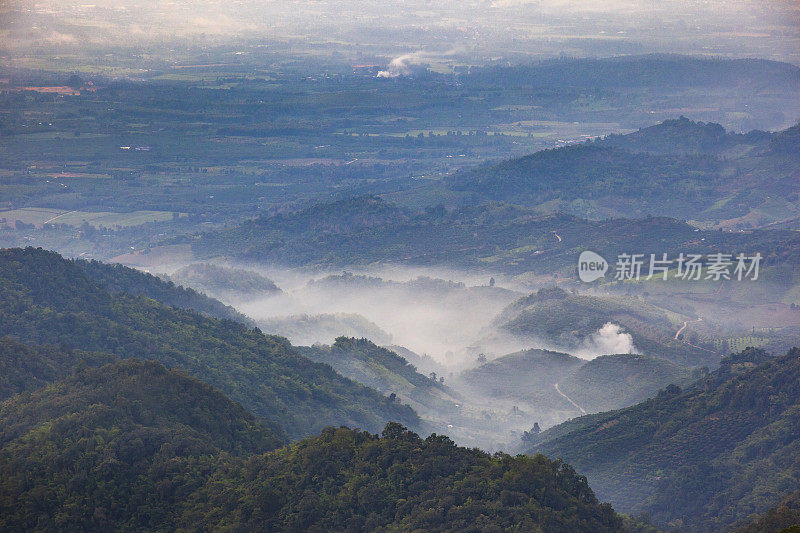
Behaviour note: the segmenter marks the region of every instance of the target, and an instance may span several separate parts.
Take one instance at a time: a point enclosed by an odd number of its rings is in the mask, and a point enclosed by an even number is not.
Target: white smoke
[[[599,330],[586,339],[583,347],[577,355],[587,359],[592,359],[601,355],[616,354],[628,354],[637,352],[631,334],[622,332],[622,327],[609,321],[602,326]]]
[[[409,76],[412,72],[412,65],[420,65],[428,61],[434,61],[446,57],[450,57],[464,52],[463,48],[456,47],[445,52],[431,52],[421,51],[404,54],[393,59],[388,65],[386,70],[378,71],[377,78],[396,78],[402,76]]]
[[[392,60],[387,67],[387,70],[378,71],[377,77],[382,78],[394,78],[402,76],[407,76],[411,74],[411,69],[409,65],[419,63],[422,59],[424,53],[418,52],[405,54]]]

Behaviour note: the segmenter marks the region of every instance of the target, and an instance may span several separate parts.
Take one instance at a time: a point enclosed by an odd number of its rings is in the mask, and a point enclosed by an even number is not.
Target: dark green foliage
[[[597,493],[625,512],[647,512],[657,524],[679,526],[698,531],[718,531],[754,513],[763,512],[800,485],[800,352],[796,349],[781,357],[766,360],[763,352],[752,349],[723,362],[721,370],[687,391],[671,385],[654,398],[629,408],[570,421],[542,433],[534,450],[565,459],[586,474]]]
[[[114,357],[108,354],[70,350],[63,350],[54,346],[29,346],[5,337],[0,339],[0,401],[13,395],[39,388],[48,383],[55,381],[72,373],[77,368],[84,366],[98,366],[115,361]]]
[[[52,386],[12,398],[0,406],[0,530],[52,530],[169,529],[183,502],[219,462],[229,456],[262,452],[276,447],[280,441],[238,405],[207,385],[154,362],[127,361],[83,371]]]
[[[490,455],[478,450],[457,447],[447,437],[434,435],[423,439],[398,424],[389,424],[380,437],[344,428],[328,428],[318,437],[308,439],[274,453],[252,459],[241,468],[217,474],[188,504],[183,523],[201,525],[203,529],[228,528],[244,531],[258,529],[300,531],[504,531],[595,532],[620,530],[621,522],[610,507],[599,503],[584,479],[566,464],[543,457],[513,457],[503,454]]]
[[[772,508],[762,515],[753,519],[751,522],[735,530],[735,533],[797,533],[800,529],[800,490],[789,495],[776,506]]]
[[[456,404],[464,403],[459,395],[444,384],[421,373],[400,355],[388,349],[377,346],[371,340],[342,337],[338,337],[332,346],[317,346],[298,348],[301,353],[313,360],[328,364],[341,374],[388,395],[394,394],[400,401],[407,402],[418,412],[429,419],[438,419],[446,413],[457,411]]]
[[[448,437],[432,435],[424,440],[397,423],[388,423],[381,437],[357,430],[325,428],[321,435],[272,452],[278,440],[249,414],[212,387],[157,363],[130,360],[82,371],[47,388],[14,397],[0,405],[0,530],[170,530],[399,531],[619,531],[623,522],[608,504],[600,504],[583,478],[568,465],[542,457],[510,456],[457,447]]]
[[[265,335],[238,322],[207,317],[194,312],[166,307],[150,299],[122,294],[113,295],[89,278],[81,266],[50,252],[34,249],[0,250],[0,335],[13,335],[24,342],[33,344],[60,343],[73,348],[107,352],[122,358],[156,359],[169,367],[178,367],[222,390],[257,415],[268,421],[275,432],[285,431],[291,438],[311,435],[332,422],[375,430],[390,420],[398,420],[416,426],[418,418],[411,408],[389,400],[375,391],[340,376],[328,366],[315,363],[302,356],[283,338]]]
[[[180,286],[150,274],[116,264],[108,264],[97,261],[76,261],[77,265],[84,269],[90,277],[113,294],[123,293],[150,298],[166,306],[176,307],[184,309],[191,309],[213,318],[235,320],[248,324],[253,323],[250,319],[238,312],[232,307],[224,304],[192,289]]]

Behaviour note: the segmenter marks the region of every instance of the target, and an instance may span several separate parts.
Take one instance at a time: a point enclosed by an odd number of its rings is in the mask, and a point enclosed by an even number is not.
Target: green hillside
[[[169,278],[174,283],[193,288],[211,296],[227,299],[249,299],[278,294],[282,292],[273,281],[253,271],[233,268],[207,263],[198,263],[183,267],[171,274]]]
[[[456,447],[448,437],[432,435],[424,440],[397,423],[389,423],[380,436],[345,428],[325,428],[320,435],[272,452],[279,440],[243,409],[206,384],[155,362],[127,361],[84,370],[50,386],[15,396],[0,405],[0,530],[87,530],[384,531],[620,531],[623,521],[608,504],[600,504],[585,481],[569,465],[541,457],[490,455],[479,450]]]
[[[338,337],[331,346],[319,345],[311,347],[298,348],[301,353],[313,360],[328,364],[341,374],[388,395],[394,394],[399,400],[410,405],[427,419],[438,419],[456,411],[456,404],[464,403],[458,394],[432,376],[427,376],[418,372],[416,368],[396,353],[376,345],[371,340],[342,337]]]
[[[112,294],[88,276],[80,264],[65,260],[56,254],[36,249],[11,249],[0,251],[0,335],[13,335],[23,342],[33,344],[55,343],[82,350],[107,352],[121,358],[155,359],[170,367],[178,367],[222,390],[268,423],[275,432],[285,431],[292,438],[310,435],[331,424],[343,424],[375,431],[393,419],[415,427],[419,419],[412,409],[337,374],[329,366],[315,363],[301,355],[283,338],[265,335],[238,322],[207,317],[195,312],[164,306],[151,299],[124,293]]]
[[[276,447],[280,440],[240,407],[206,384],[153,362],[131,361],[85,370],[52,386],[11,398],[0,405],[0,530],[67,530],[170,529],[184,501],[223,457],[262,452]]]
[[[662,359],[638,354],[613,354],[598,357],[584,364],[559,382],[560,389],[588,412],[598,412],[621,408],[638,403],[652,396],[658,391],[672,384],[686,386],[700,377],[700,373],[694,373],[686,368]]]
[[[155,300],[164,305],[174,307],[193,310],[205,315],[220,319],[229,319],[251,324],[250,320],[233,308],[190,288],[178,285],[170,281],[166,281],[156,276],[117,264],[108,264],[97,261],[81,261],[74,263],[84,270],[89,277],[113,294],[123,293],[136,296],[141,296]]]
[[[748,523],[740,527],[735,529],[735,533],[797,533],[800,529],[800,491],[797,491],[784,498],[780,503],[763,514],[753,519]]]
[[[720,357],[711,346],[705,347],[689,345],[674,338],[677,327],[672,323],[664,310],[636,298],[599,296],[568,292],[558,288],[542,289],[510,305],[496,320],[500,328],[516,336],[537,338],[555,345],[571,349],[586,348],[591,336],[609,322],[622,327],[622,332],[631,336],[635,349],[647,355],[662,357],[682,365],[693,366],[716,366]]]
[[[603,139],[537,152],[530,155],[455,173],[447,178],[447,185],[456,192],[477,194],[485,199],[565,212],[590,218],[660,216],[703,221],[738,228],[762,227],[800,213],[795,187],[797,159],[786,155],[798,150],[796,127],[777,133],[754,131],[747,134],[727,133],[721,125],[694,122],[682,117],[624,135],[612,135]],[[782,213],[769,213],[767,207],[775,205],[775,195],[783,195]]]
[[[490,455],[478,450],[457,447],[447,437],[433,435],[424,439],[396,424],[389,424],[380,437],[344,428],[328,428],[319,436],[252,460],[245,467],[215,476],[189,503],[184,522],[199,524],[204,529],[235,527],[245,530],[259,529],[301,531],[518,531],[599,532],[620,530],[622,522],[609,506],[599,504],[585,480],[566,464],[543,457],[513,457],[503,454]]]
[[[0,401],[16,394],[37,389],[71,374],[79,367],[92,366],[99,366],[116,361],[113,356],[102,353],[65,349],[55,346],[29,346],[18,342],[8,337],[1,337],[0,342]]]
[[[685,391],[671,385],[654,398],[629,408],[584,417],[564,423],[541,434],[534,450],[572,463],[586,476],[601,498],[610,500],[616,508],[629,513],[648,513],[657,524],[699,531],[718,531],[756,513],[762,513],[796,488],[800,482],[800,426],[800,352],[796,349],[781,357],[771,358],[759,350],[749,350],[723,360],[721,367],[706,378],[704,382]]]

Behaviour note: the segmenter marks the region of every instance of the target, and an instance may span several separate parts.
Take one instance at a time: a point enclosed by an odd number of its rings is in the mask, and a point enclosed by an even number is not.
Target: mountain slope
[[[247,324],[251,324],[250,319],[240,313],[233,308],[190,288],[178,285],[170,281],[166,281],[156,276],[117,264],[108,264],[97,261],[87,261],[79,260],[74,263],[84,270],[89,277],[113,294],[122,293],[150,298],[157,301],[163,305],[185,309],[190,309],[214,318],[235,320]]]
[[[636,354],[614,354],[600,356],[586,363],[559,382],[562,391],[589,412],[597,412],[617,409],[638,403],[653,395],[659,390],[671,385],[686,386],[699,377],[688,369],[662,359]]]
[[[178,372],[167,370],[158,363],[131,361],[85,370],[52,386],[11,398],[0,406],[0,530],[58,529],[62,530],[147,529],[169,528],[184,498],[197,489],[216,461],[214,457],[262,452],[276,447],[280,441],[244,410],[207,385]]]
[[[591,220],[561,213],[545,214],[539,209],[493,203],[464,206],[451,210],[441,207],[415,211],[398,208],[376,197],[360,197],[348,201],[322,204],[291,213],[263,217],[226,229],[202,234],[192,241],[192,250],[200,258],[225,257],[290,266],[319,266],[341,268],[374,263],[457,266],[488,274],[500,272],[545,274],[574,277],[577,256],[588,248],[610,260],[622,253],[667,253],[673,258],[679,253],[733,253],[758,251],[778,263],[800,256],[800,236],[796,231],[755,230],[751,233],[699,230],[688,223],[666,218],[619,218]],[[798,180],[780,180],[795,188]],[[635,210],[629,210],[622,216],[635,217]],[[552,206],[543,211],[552,213]]]
[[[208,385],[156,363],[130,360],[86,370],[34,392],[17,395],[0,404],[0,530],[153,530],[410,531],[483,531],[506,530],[547,531],[619,531],[623,520],[606,504],[600,504],[585,481],[569,465],[544,458],[487,454],[478,450],[457,447],[447,437],[432,435],[424,440],[397,423],[388,423],[381,436],[344,428],[326,428],[320,435],[274,451],[278,440],[242,408]]]
[[[176,284],[194,288],[214,297],[226,300],[244,300],[282,293],[272,280],[252,271],[226,267],[209,263],[199,263],[186,266],[176,271],[168,277]]]
[[[466,386],[487,396],[496,397],[523,398],[536,396],[539,391],[547,391],[547,396],[553,396],[553,384],[558,382],[585,363],[582,359],[567,354],[545,350],[530,349],[503,356],[477,367],[463,372],[459,378]]]
[[[599,504],[586,483],[567,465],[541,457],[513,457],[503,454],[492,456],[478,450],[457,447],[447,437],[432,435],[425,440],[396,424],[389,424],[380,437],[343,428],[328,428],[319,436],[254,460],[246,467],[214,478],[191,501],[184,521],[209,529],[237,524],[242,530],[343,531],[498,531],[506,530],[575,532],[586,531],[620,531],[622,523],[609,506]]]
[[[720,125],[694,122],[683,117],[630,133],[538,152],[522,157],[459,172],[446,178],[446,185],[454,191],[476,194],[487,200],[509,202],[547,212],[559,211],[589,218],[664,216],[701,222],[705,226],[715,226],[736,229],[763,227],[800,216],[797,179],[800,168],[800,160],[791,155],[797,148],[796,126],[778,133],[755,131],[745,134],[728,133]]]
[[[755,518],[748,523],[736,529],[734,533],[796,533],[800,528],[800,491],[797,491],[784,498],[778,505],[772,508],[762,515]]]
[[[257,323],[261,329],[286,337],[295,344],[304,346],[319,343],[332,343],[340,336],[365,337],[377,342],[383,343],[391,341],[391,335],[371,321],[359,314],[347,313],[325,313],[312,315],[294,315],[274,317],[258,320]]]
[[[566,349],[590,351],[594,356],[619,351],[615,343],[606,341],[600,330],[608,323],[621,327],[620,335],[629,335],[634,348],[643,354],[665,358],[682,365],[691,366],[716,366],[720,356],[709,347],[696,347],[674,339],[675,329],[664,310],[635,298],[599,296],[569,293],[557,287],[542,289],[510,305],[497,319],[497,325],[501,330],[523,338],[535,338]]]
[[[207,317],[194,312],[164,306],[151,299],[121,293],[113,295],[92,280],[78,264],[65,260],[54,253],[33,249],[0,250],[0,335],[13,335],[23,342],[32,344],[59,343],[84,350],[107,352],[121,358],[155,359],[170,367],[179,367],[221,390],[269,423],[274,432],[284,431],[291,437],[309,436],[329,424],[343,424],[377,430],[390,420],[398,420],[414,426],[419,422],[413,410],[337,374],[328,366],[315,363],[300,355],[285,339],[265,335],[238,322]]]
[[[709,375],[703,384],[683,392],[678,387],[669,387],[656,397],[630,408],[579,418],[551,429],[540,435],[535,451],[562,458],[575,464],[587,477],[601,498],[608,499],[621,510],[631,513],[647,512],[656,523],[701,531],[718,531],[753,513],[763,512],[797,487],[800,481],[800,352],[796,349],[779,358],[770,358],[758,350],[749,350],[723,360],[721,368]]]
[[[462,403],[459,395],[434,378],[420,374],[416,368],[396,353],[376,345],[371,340],[342,337],[338,337],[331,346],[315,346],[299,349],[301,353],[313,360],[328,364],[343,375],[386,394],[395,394],[399,400],[410,405],[427,419],[437,419],[456,410],[456,404]]]
[[[625,135],[615,134],[609,135],[596,142],[603,146],[620,148],[635,152],[647,152],[657,154],[680,154],[703,153],[718,154],[738,146],[763,148],[776,136],[770,132],[754,131],[744,134],[729,133],[719,124],[692,121],[683,116],[677,119],[669,120]]]
[[[84,352],[76,350],[64,350],[55,346],[30,346],[17,342],[10,338],[4,337],[0,339],[0,401],[16,394],[37,389],[47,384],[72,374],[78,368],[84,366],[99,366],[116,361],[113,356],[102,353]]]
[[[707,198],[712,197],[714,181],[722,170],[719,162],[712,157],[703,155],[658,155],[632,152],[622,149],[591,144],[582,144],[538,152],[531,155],[456,174],[447,181],[453,190],[475,192],[491,200],[535,206],[554,200],[574,201],[578,199],[597,202],[611,210],[614,202],[619,210],[630,207],[630,214],[655,214],[687,218],[703,209]]]

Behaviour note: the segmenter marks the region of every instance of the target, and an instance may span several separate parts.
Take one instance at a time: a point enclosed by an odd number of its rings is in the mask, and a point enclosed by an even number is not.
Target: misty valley
[[[388,2],[99,2],[13,0],[0,7],[0,531],[591,532],[800,533],[800,7],[790,2],[569,2],[544,1]]]

